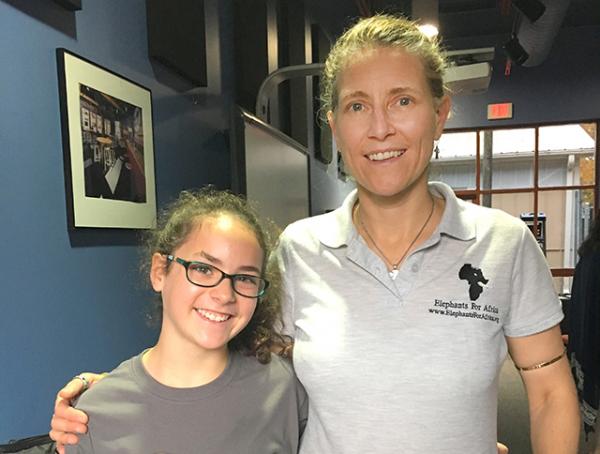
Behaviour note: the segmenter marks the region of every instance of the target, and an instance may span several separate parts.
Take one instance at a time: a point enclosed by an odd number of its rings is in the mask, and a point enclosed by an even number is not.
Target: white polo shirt
[[[501,211],[482,207],[457,199],[451,188],[442,183],[430,183],[430,191],[445,198],[445,212],[435,233],[405,260],[396,279],[391,279],[384,263],[366,244],[352,224],[352,208],[356,200],[356,190],[348,196],[341,207],[333,212],[293,223],[282,233],[279,257],[284,279],[285,298],[284,321],[287,331],[295,339],[294,367],[309,396],[309,417],[300,452],[304,454],[397,453],[496,454],[497,387],[500,368],[507,354],[506,336],[524,336],[540,332],[560,323],[562,314],[545,258],[525,223]]]

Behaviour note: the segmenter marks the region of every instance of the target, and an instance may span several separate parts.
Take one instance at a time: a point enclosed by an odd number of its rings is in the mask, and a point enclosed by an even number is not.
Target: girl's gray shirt
[[[144,368],[141,353],[124,362],[80,398],[77,407],[89,415],[89,429],[77,446],[67,446],[67,454],[82,453],[199,454],[236,454],[295,454],[298,450],[300,437],[307,415],[307,397],[288,363],[275,355],[267,365],[260,364],[255,358],[235,353],[230,354],[227,367],[219,377],[209,384],[193,388],[173,388],[163,385],[152,378]]]

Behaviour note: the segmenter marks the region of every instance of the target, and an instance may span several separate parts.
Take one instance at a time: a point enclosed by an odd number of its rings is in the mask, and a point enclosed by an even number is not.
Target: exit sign
[[[487,119],[490,120],[505,119],[509,119],[513,118],[513,103],[498,103],[496,104],[489,104],[487,110]]]

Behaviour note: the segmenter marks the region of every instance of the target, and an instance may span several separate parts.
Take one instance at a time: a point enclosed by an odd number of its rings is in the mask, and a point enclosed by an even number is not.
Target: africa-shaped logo
[[[487,284],[489,280],[484,277],[482,272],[480,268],[475,268],[470,264],[467,263],[462,266],[459,272],[459,279],[468,281],[469,287],[469,296],[471,301],[477,300],[483,291],[483,285]]]

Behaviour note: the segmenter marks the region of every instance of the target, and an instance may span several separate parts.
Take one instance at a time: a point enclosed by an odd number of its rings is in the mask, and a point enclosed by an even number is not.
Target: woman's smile
[[[378,151],[367,154],[366,157],[371,161],[385,161],[403,156],[407,149],[401,149],[399,150],[394,150]]]

